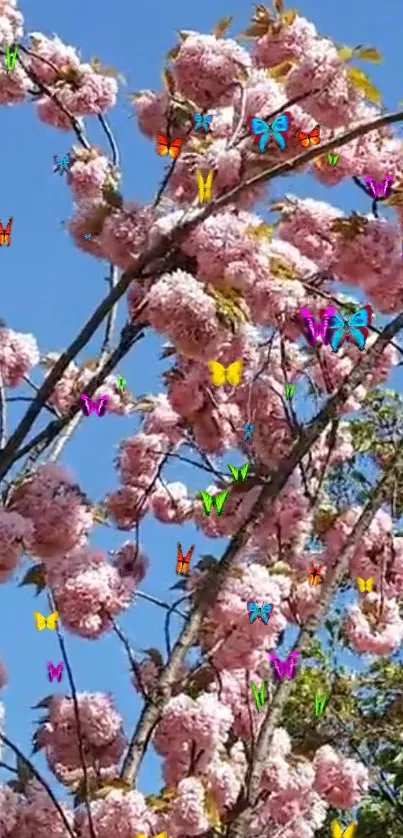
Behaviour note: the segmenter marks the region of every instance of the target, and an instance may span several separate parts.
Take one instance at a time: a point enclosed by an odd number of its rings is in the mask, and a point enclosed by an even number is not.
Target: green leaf
[[[365,96],[368,100],[377,104],[380,104],[381,100],[381,95],[377,88],[372,83],[368,76],[361,70],[355,67],[349,67],[347,70],[347,75],[349,80],[353,87]]]
[[[383,63],[383,57],[381,53],[377,49],[373,47],[364,47],[355,51],[356,56],[362,60],[369,61],[373,63]]]

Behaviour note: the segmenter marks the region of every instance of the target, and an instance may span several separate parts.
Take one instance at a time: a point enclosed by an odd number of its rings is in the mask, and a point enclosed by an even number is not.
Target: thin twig
[[[84,782],[84,803],[88,818],[89,830],[91,838],[97,838],[94,828],[90,802],[90,794],[89,779],[85,757],[81,724],[77,694],[72,670],[68,656],[63,636],[62,635],[58,623],[56,623],[56,629],[59,645],[63,660],[65,664],[73,700],[80,760]],[[52,594],[49,591],[48,596],[49,604],[52,610],[57,610],[57,603],[55,604]]]
[[[44,789],[48,795],[63,822],[65,828],[71,838],[78,838],[71,827],[65,813],[47,782],[37,770],[33,763],[26,757],[18,747],[1,732],[0,733],[0,738],[6,746],[8,746],[13,752],[28,768],[31,773]]]
[[[7,409],[5,393],[4,389],[4,385],[2,376],[0,371],[0,450],[3,450],[5,446],[7,430]]]
[[[137,590],[135,595],[163,608],[168,611],[172,611],[177,614],[181,617],[186,620],[188,616],[183,612],[176,608],[153,596]]]
[[[141,669],[134,657],[134,653],[130,645],[128,638],[116,622],[113,617],[110,616],[109,618],[113,627],[113,630],[122,644],[125,650],[133,673],[138,681],[139,687],[143,696],[146,701],[148,700],[148,694],[145,688],[142,680]]]

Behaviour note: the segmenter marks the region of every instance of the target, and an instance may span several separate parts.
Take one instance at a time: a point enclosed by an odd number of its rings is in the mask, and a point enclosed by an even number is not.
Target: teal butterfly
[[[362,351],[365,346],[366,340],[369,334],[369,327],[372,322],[373,309],[369,304],[356,311],[346,320],[337,312],[331,316],[328,321],[328,337],[331,348],[334,352],[338,351],[345,341],[350,341]]]

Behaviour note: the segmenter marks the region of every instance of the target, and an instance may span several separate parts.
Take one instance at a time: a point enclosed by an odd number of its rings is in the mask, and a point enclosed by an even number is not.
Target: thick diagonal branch
[[[209,579],[202,595],[198,599],[172,651],[170,658],[160,676],[157,689],[151,701],[145,704],[129,746],[122,770],[122,775],[126,781],[132,784],[136,776],[149,739],[162,711],[165,702],[170,697],[173,683],[178,678],[181,666],[188,651],[195,642],[205,616],[224,584],[229,570],[235,564],[238,553],[245,547],[249,538],[251,526],[263,509],[267,512],[271,501],[276,498],[284,487],[294,470],[354,391],[361,383],[365,375],[371,370],[389,342],[403,327],[403,314],[389,324],[374,344],[360,360],[310,425],[296,442],[289,455],[280,462],[268,483],[264,485],[256,502],[247,520],[229,543],[217,568],[213,580]]]

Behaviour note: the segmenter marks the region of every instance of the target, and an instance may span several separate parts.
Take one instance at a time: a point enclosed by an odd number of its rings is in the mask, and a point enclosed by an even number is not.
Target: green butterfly
[[[228,465],[228,469],[229,468],[234,479],[234,480],[238,480],[239,479],[239,475],[241,475],[241,479],[243,483],[246,479],[247,474],[250,467],[250,463],[246,463],[239,469],[232,465]]]
[[[294,393],[296,388],[296,384],[287,384],[286,382],[285,387],[285,394],[287,399],[290,400],[292,397]]]
[[[328,163],[331,165],[336,165],[339,159],[340,155],[340,154],[333,155],[329,153],[328,153],[327,157],[328,159]]]
[[[326,692],[322,699],[320,699],[317,690],[315,693],[315,717],[319,717],[323,714],[324,710],[327,700],[329,694],[327,693]]]
[[[224,504],[229,493],[229,490],[226,490],[217,495],[213,496],[206,492],[207,491],[200,490],[200,494],[203,501],[204,509],[206,515],[210,515],[211,510],[214,503],[217,514],[220,515],[223,513]]]

